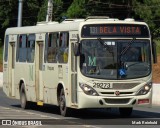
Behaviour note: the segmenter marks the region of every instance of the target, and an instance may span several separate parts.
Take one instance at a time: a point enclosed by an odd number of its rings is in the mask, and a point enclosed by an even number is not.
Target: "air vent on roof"
[[[76,22],[80,22],[85,20],[83,19],[66,19],[60,23],[65,23]]]
[[[37,22],[37,26],[46,25],[58,24],[58,22],[49,22],[43,21],[41,22]]]
[[[87,20],[94,19],[109,19],[109,17],[107,16],[90,16],[86,18],[85,21]]]
[[[127,21],[131,22],[136,21],[132,18],[127,18],[123,21]]]

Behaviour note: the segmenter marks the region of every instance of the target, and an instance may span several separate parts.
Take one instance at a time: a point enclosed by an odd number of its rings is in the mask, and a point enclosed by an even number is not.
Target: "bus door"
[[[11,35],[9,38],[9,57],[8,55],[9,61],[8,59],[9,65],[9,96],[14,97],[15,95],[15,93],[16,89],[14,80],[15,78],[14,79],[15,67],[15,43],[17,38],[16,37],[16,36]]]
[[[78,98],[77,93],[77,57],[75,57],[74,52],[75,45],[77,42],[77,37],[78,33],[77,31],[73,31],[71,32],[70,33],[71,47],[71,66],[70,64],[71,68],[70,66],[71,72],[71,93],[72,91],[71,96],[71,98],[72,104],[76,105],[78,101],[77,100],[77,96]]]
[[[36,80],[35,78],[35,87],[36,97],[37,103],[41,101],[43,101],[43,82],[42,78],[43,66],[43,51],[44,41],[42,40],[41,41],[37,41],[36,44],[36,52],[35,56],[36,54],[35,59],[36,57],[35,62],[35,71],[36,69],[35,74],[36,72],[35,76]],[[42,38],[42,37],[41,33],[40,35],[38,35],[41,40]]]

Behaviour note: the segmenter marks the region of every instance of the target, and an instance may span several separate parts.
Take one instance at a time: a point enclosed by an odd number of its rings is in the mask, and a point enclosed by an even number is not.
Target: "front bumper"
[[[87,95],[83,92],[79,92],[78,95],[78,108],[103,108],[120,107],[126,107],[143,106],[147,106],[147,107],[151,106],[152,102],[152,95],[151,91],[149,92],[145,95],[133,96],[111,96],[113,97],[105,96],[91,96]],[[149,101],[149,102],[142,103],[138,102],[138,100],[142,100]]]

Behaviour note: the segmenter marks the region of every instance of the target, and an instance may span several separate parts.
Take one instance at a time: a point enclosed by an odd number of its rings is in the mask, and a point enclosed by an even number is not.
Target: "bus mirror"
[[[80,56],[80,46],[79,42],[80,38],[79,40],[79,35],[77,34],[76,36],[77,40],[74,46],[74,55],[76,56]]]
[[[152,42],[152,51],[153,59],[153,63],[157,63],[157,56],[156,47],[156,43],[154,42]]]
[[[74,55],[76,56],[80,56],[80,44],[79,43],[75,43],[74,48]]]

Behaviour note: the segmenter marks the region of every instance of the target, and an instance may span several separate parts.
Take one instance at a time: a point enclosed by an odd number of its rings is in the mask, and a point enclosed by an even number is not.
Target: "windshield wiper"
[[[111,52],[111,54],[113,58],[113,63],[114,61],[114,57],[113,46],[111,47],[100,38],[97,38],[97,39],[101,44],[102,45],[107,49],[110,54]]]
[[[137,39],[135,38],[133,38],[127,45],[120,54],[120,56],[126,53],[126,52],[130,47],[132,43]]]
[[[109,52],[110,53],[114,54],[113,53],[113,48],[111,47],[100,38],[97,38],[97,39]]]

